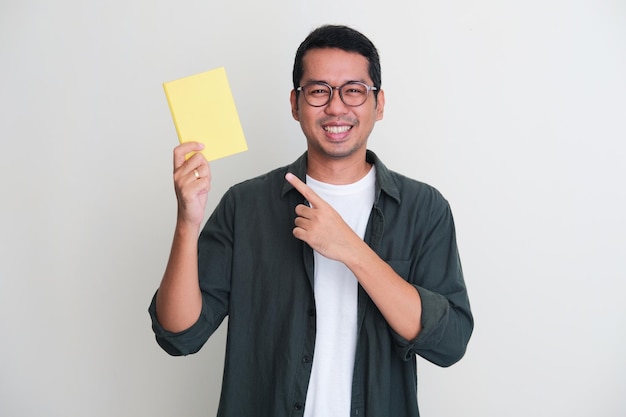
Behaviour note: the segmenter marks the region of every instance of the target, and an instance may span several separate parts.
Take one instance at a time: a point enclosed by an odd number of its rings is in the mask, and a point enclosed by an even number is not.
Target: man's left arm
[[[413,275],[409,278],[421,294],[423,308],[422,331],[412,345],[411,350],[428,360],[441,366],[449,366],[462,358],[472,333],[474,324],[457,246],[455,228],[452,213],[448,204],[439,193],[434,193],[430,207],[429,221],[425,227],[424,236],[419,245],[419,250],[416,256]]]
[[[294,236],[303,241],[325,257],[344,263],[354,274],[393,330],[402,337],[408,340],[415,340],[421,329],[421,298],[416,288],[402,278],[367,245],[343,220],[335,210],[303,182],[291,174],[287,174],[287,180],[311,203],[311,207],[303,204],[296,207],[297,217],[295,221]]]
[[[453,293],[447,294],[443,287],[450,285],[443,282],[451,279],[440,274],[432,279],[428,288],[413,285],[395,272],[391,266],[382,259],[346,224],[338,213],[303,182],[291,174],[287,174],[286,179],[311,203],[311,207],[304,205],[296,206],[294,237],[304,241],[323,256],[342,262],[352,271],[377,307],[405,349],[407,358],[412,354],[417,353],[440,366],[447,366],[459,360],[463,355],[473,327],[473,323],[461,275],[461,286],[452,288]],[[445,235],[441,242],[430,242],[426,256],[442,259],[428,260],[423,265],[440,262],[458,263],[456,251],[442,255],[445,250]],[[423,275],[433,274],[426,265]],[[439,227],[449,228],[443,221]],[[454,234],[453,229],[448,232]]]

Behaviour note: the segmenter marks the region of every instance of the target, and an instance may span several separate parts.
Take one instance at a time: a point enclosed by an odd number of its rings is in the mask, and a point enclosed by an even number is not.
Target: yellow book
[[[180,143],[194,141],[203,143],[205,147],[202,152],[207,160],[211,161],[248,150],[247,145],[227,78],[225,69],[221,67],[210,71],[163,83],[165,93]]]

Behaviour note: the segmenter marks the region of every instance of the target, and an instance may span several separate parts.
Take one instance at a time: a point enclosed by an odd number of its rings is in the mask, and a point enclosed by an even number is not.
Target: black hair
[[[337,48],[349,52],[354,52],[363,56],[368,60],[369,66],[369,75],[372,80],[373,84],[378,90],[373,91],[376,98],[381,86],[381,71],[379,54],[373,43],[363,34],[349,27],[341,25],[324,25],[312,31],[299,46],[295,57],[292,76],[294,89],[298,88],[304,71],[303,64],[303,58],[308,50],[319,48]]]

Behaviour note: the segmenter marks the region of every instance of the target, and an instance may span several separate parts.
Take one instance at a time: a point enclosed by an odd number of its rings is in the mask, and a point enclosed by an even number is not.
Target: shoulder
[[[388,168],[378,160],[376,163],[377,175],[377,183],[382,195],[385,195],[393,200],[401,207],[408,207],[416,206],[422,209],[430,208],[435,210],[448,207],[448,203],[440,191],[432,185],[410,177]]]
[[[283,166],[233,185],[228,189],[224,195],[224,200],[237,201],[248,201],[262,199],[272,199],[281,195],[281,191],[286,181],[284,177],[287,172],[288,166]]]
[[[259,188],[276,186],[277,185],[282,186],[284,181],[284,177],[287,171],[287,166],[283,166],[272,170],[265,173],[241,182],[232,186],[230,189],[236,192],[244,191],[248,191]]]
[[[439,206],[447,206],[448,204],[446,200],[443,196],[435,187],[423,182],[409,177],[394,170],[388,168],[378,157],[374,152],[367,150],[367,158],[369,162],[374,164],[376,168],[377,188],[384,194],[394,200],[401,206],[411,203],[420,202],[420,206],[427,204],[433,204]]]
[[[295,161],[288,165],[282,166],[255,177],[249,179],[234,185],[227,191],[226,195],[237,196],[244,195],[261,197],[266,198],[278,196],[283,196],[289,190],[293,188],[285,179],[286,172],[291,172],[303,179],[306,172],[306,152]]]
[[[441,192],[434,186],[424,182],[406,176],[397,172],[391,171],[391,174],[399,188],[402,199],[411,199],[416,198],[422,200],[432,201],[434,203],[443,204],[447,204],[447,201]]]
[[[446,234],[454,230],[454,223],[452,210],[448,201],[438,189],[431,185],[396,172],[390,171],[390,177],[397,187],[398,199],[393,199],[382,192],[380,205],[386,218],[392,218],[405,225],[413,224],[420,231],[431,231],[436,228]],[[389,204],[390,200],[394,202]]]

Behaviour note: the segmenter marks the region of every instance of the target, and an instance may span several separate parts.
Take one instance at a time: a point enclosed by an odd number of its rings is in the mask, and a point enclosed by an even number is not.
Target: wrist
[[[196,222],[192,222],[178,216],[175,228],[175,236],[182,239],[190,239],[197,240],[200,230],[201,223]]]

